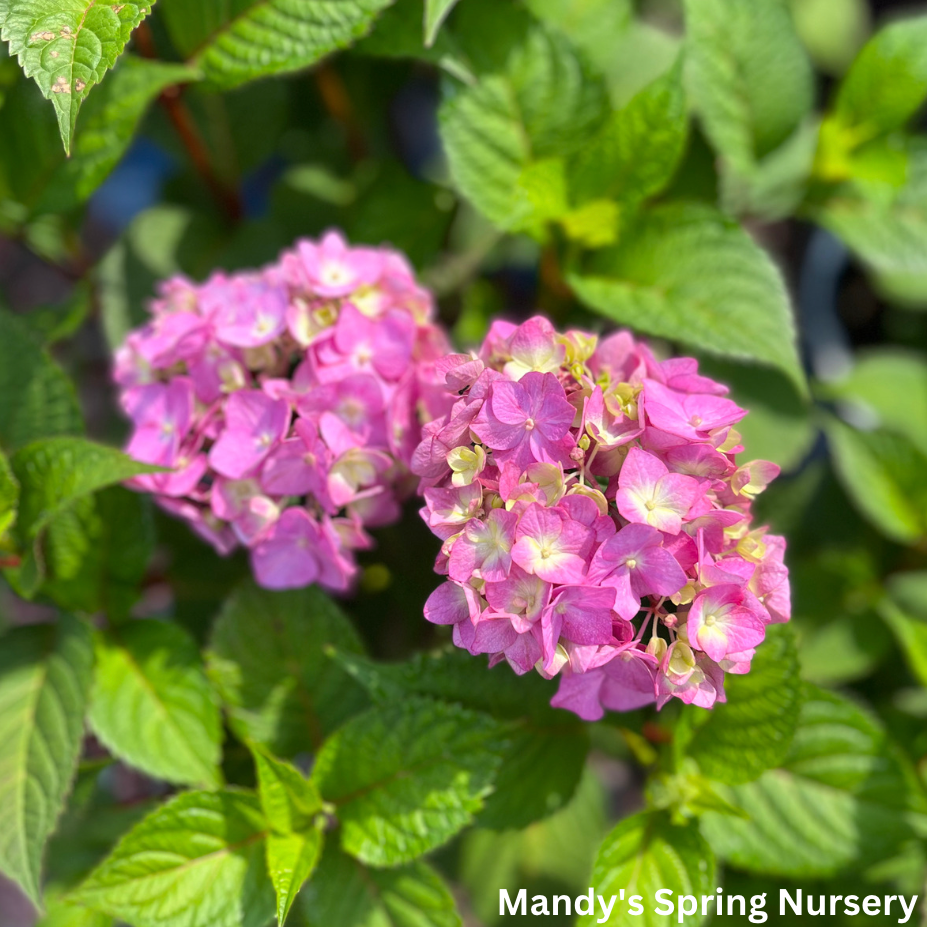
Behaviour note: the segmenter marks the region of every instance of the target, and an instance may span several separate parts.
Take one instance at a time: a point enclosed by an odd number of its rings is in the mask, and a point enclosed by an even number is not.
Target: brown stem
[[[209,151],[198,130],[191,113],[182,98],[183,85],[177,85],[167,88],[160,94],[159,99],[191,162],[206,184],[221,209],[232,222],[239,222],[243,212],[241,200],[237,189],[223,181],[214,169]],[[157,51],[151,29],[144,21],[135,31],[135,40],[140,53],[144,58],[157,59]]]
[[[353,161],[362,161],[367,154],[367,145],[356,118],[349,94],[341,77],[332,65],[326,63],[319,66],[314,73],[316,84],[326,110],[335,121],[340,124],[346,135],[349,150]]]

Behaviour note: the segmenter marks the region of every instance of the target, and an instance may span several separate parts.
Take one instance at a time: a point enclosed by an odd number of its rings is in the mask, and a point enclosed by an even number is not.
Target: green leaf
[[[893,632],[912,671],[921,684],[927,688],[927,571],[918,571],[896,574],[888,579],[887,586],[888,597],[881,602],[879,608],[880,613]]]
[[[566,721],[561,727],[536,728],[529,724],[513,729],[510,736],[510,746],[503,754],[502,763],[496,778],[494,791],[486,800],[485,807],[477,818],[478,825],[492,829],[523,828],[558,811],[566,805],[573,796],[581,778],[589,749],[588,733],[583,726]]]
[[[484,662],[455,647],[450,647],[435,652],[417,654],[405,663],[379,663],[358,654],[338,651],[332,657],[364,686],[376,702],[388,705],[411,694],[428,696],[507,719],[531,719],[539,725],[555,724],[564,720],[564,712],[551,708],[549,703],[557,684],[534,673],[519,677],[506,666],[488,668]]]
[[[89,632],[83,624],[64,615],[54,624],[18,628],[5,634],[0,649],[0,870],[19,884],[34,903],[39,904],[41,860],[46,841],[55,828],[75,772],[83,736],[83,714],[90,685],[93,654]]]
[[[349,680],[343,670],[327,658],[323,648],[328,644],[346,652],[361,652],[360,639],[338,607],[317,588],[283,592],[263,591],[250,582],[238,588],[226,603],[214,627],[207,656],[208,672],[229,712],[232,722],[249,738],[268,747],[277,756],[291,756],[318,746],[326,736],[367,703],[362,691]]]
[[[840,76],[846,71],[867,38],[870,25],[870,11],[866,0],[789,0],[796,30],[813,61],[818,68],[831,75]]]
[[[757,650],[747,675],[728,675],[725,680],[726,703],[719,705],[710,713],[701,712],[697,720],[708,717],[700,726],[689,708],[685,715],[692,729],[692,737],[685,754],[695,760],[702,772],[709,777],[730,784],[746,783],[758,778],[764,771],[781,763],[787,755],[797,727],[802,695],[797,654],[792,631],[787,625],[772,625],[767,628],[767,638]]]
[[[682,156],[687,138],[688,120],[685,96],[682,85],[682,60],[677,65],[642,90],[623,108],[614,112],[600,133],[577,153],[569,172],[571,193],[577,203],[598,198],[613,198],[635,202],[649,198],[662,190],[670,180]]]
[[[855,506],[872,524],[889,538],[905,544],[915,543],[927,533],[927,486],[922,477],[927,470],[927,456],[905,436],[887,430],[861,431],[832,418],[827,418],[825,425],[837,474]]]
[[[454,706],[414,697],[389,706],[374,708],[348,722],[324,744],[316,759],[311,778],[324,798],[336,805],[341,829],[341,844],[345,851],[371,866],[391,866],[410,861],[444,843],[471,822],[491,790],[504,745],[500,726],[488,716]]]
[[[578,788],[570,803],[553,815],[521,830],[492,831],[478,828],[466,832],[461,838],[459,875],[479,923],[493,925],[499,918],[500,888],[510,892],[525,887],[528,895],[566,893],[574,896],[588,891],[590,874],[598,846],[609,825],[605,790],[594,772],[587,766]]]
[[[88,720],[95,734],[111,753],[152,777],[180,784],[219,786],[222,780],[218,767],[222,734],[218,704],[203,670],[199,651],[193,639],[180,626],[156,620],[134,621],[96,636],[96,669]]]
[[[74,902],[139,927],[266,927],[274,912],[273,893],[265,871],[264,846],[266,827],[257,797],[249,792],[231,789],[215,792],[185,792],[156,809],[121,839],[112,852],[67,899]]]
[[[905,435],[927,454],[927,357],[916,351],[893,346],[885,346],[860,352],[852,369],[841,381],[819,387],[826,397],[852,403],[866,419],[876,426]]]
[[[106,915],[95,912],[82,907],[71,905],[56,898],[49,900],[45,898],[45,913],[36,924],[35,927],[113,927],[113,919]]]
[[[192,55],[191,63],[202,72],[207,82],[216,89],[228,90],[259,78],[294,72],[308,67],[334,51],[347,47],[369,31],[378,13],[390,4],[392,0],[259,0],[238,0],[232,5],[212,5],[192,4],[187,0],[168,0],[161,4],[173,41],[183,55]]]
[[[513,48],[503,69],[484,75],[476,85],[457,90],[446,98],[439,113],[441,133],[455,186],[499,228],[514,228],[524,221],[525,206],[519,207],[518,180],[530,162],[567,155],[581,148],[596,129],[605,111],[605,98],[602,82],[594,77],[563,38],[535,26],[523,43]]]
[[[273,757],[256,746],[253,751],[257,773],[260,799],[265,816],[273,832],[268,837],[266,849],[268,870],[276,891],[278,924],[282,925],[286,920],[297,894],[316,866],[322,847],[322,833],[315,820],[322,808],[322,801],[315,787],[292,765]]]
[[[90,538],[103,530],[100,521],[94,521],[94,502],[90,497],[92,493],[140,474],[162,469],[135,462],[118,450],[80,438],[54,437],[36,441],[17,451],[10,461],[22,489],[17,534],[27,552],[18,579],[21,594],[32,595],[39,587],[46,573],[46,557],[42,542],[47,534],[47,552],[52,574],[71,580],[79,573],[84,557],[90,553]]]
[[[8,452],[41,437],[79,433],[84,429],[74,386],[20,318],[0,309],[0,443]]]
[[[125,55],[119,62],[112,75],[87,104],[79,130],[75,135],[71,156],[52,177],[37,204],[38,211],[65,212],[87,200],[106,178],[125,153],[150,103],[167,87],[196,80],[198,76],[196,71],[183,65],[150,60]]]
[[[460,927],[461,920],[455,909],[453,896],[439,875],[428,864],[417,862],[391,869],[368,869],[346,855],[332,841],[326,848],[315,875],[302,892],[297,906],[298,922],[306,927],[425,927]]]
[[[694,823],[684,826],[673,825],[666,814],[643,812],[621,821],[606,837],[597,854],[591,880],[595,893],[607,898],[624,890],[626,899],[636,894],[644,897],[644,916],[629,915],[627,903],[617,902],[607,923],[613,926],[639,924],[648,927],[666,927],[677,922],[675,916],[655,913],[654,894],[661,889],[671,889],[674,896],[684,894],[698,896],[713,894],[716,884],[714,855]],[[581,917],[576,923],[583,925],[596,923],[601,913],[597,909],[592,913]],[[704,919],[697,913],[684,919],[687,925],[697,925]]]
[[[582,301],[605,316],[644,332],[675,340],[719,355],[756,361],[776,367],[786,373],[804,395],[807,390],[796,347],[794,321],[782,276],[767,255],[737,224],[705,205],[676,203],[658,207],[645,215],[638,226],[630,228],[616,248],[597,253],[595,265],[583,274],[571,274],[568,279]]]
[[[906,148],[904,184],[897,188],[884,184],[847,183],[838,187],[834,195],[815,211],[817,221],[839,237],[869,267],[880,272],[894,274],[922,274],[927,271],[927,139],[919,136],[910,141]]]
[[[707,813],[702,819],[702,830],[717,854],[739,868],[770,875],[822,876],[886,859],[911,832],[906,815],[914,806],[914,778],[875,720],[848,700],[809,686],[792,748],[782,768],[768,771],[751,784],[719,789],[726,798],[746,812],[749,820]]]
[[[150,499],[119,486],[107,488],[80,501],[66,517],[52,522],[48,529],[49,575],[45,577],[42,592],[66,609],[91,613],[102,612],[114,623],[126,617],[141,594],[141,585],[154,552],[155,540]],[[72,531],[59,530],[66,524]]]
[[[322,848],[323,836],[321,830],[311,829],[303,833],[279,834],[270,834],[267,839],[266,848],[267,868],[277,896],[277,922],[282,927],[288,916],[300,890],[312,874],[318,863]]]
[[[749,171],[755,162],[783,143],[810,111],[813,103],[813,74],[806,55],[796,35],[787,6],[780,0],[686,0],[687,48],[687,78],[691,98],[713,147],[731,168],[739,172]]]
[[[861,141],[901,128],[919,109],[927,96],[927,15],[897,21],[881,29],[862,49],[839,88],[832,113],[843,125],[854,129],[854,136]]]
[[[19,485],[4,454],[0,451],[0,539],[8,531],[15,521],[17,514],[19,495]]]
[[[151,11],[151,2],[107,4],[99,4],[94,0],[9,0],[9,7],[0,29],[0,37],[9,44],[9,55],[17,56],[26,76],[34,78],[46,98],[53,102],[65,151],[70,151],[79,109],[90,90],[100,82],[122,52],[132,32]]]
[[[284,835],[309,829],[315,817],[322,808],[322,801],[313,783],[305,778],[299,770],[291,764],[276,758],[257,746],[253,752],[257,772],[259,796],[265,816],[274,832]]]
[[[425,0],[424,39],[424,44],[428,47],[432,46],[443,23],[458,0]]]

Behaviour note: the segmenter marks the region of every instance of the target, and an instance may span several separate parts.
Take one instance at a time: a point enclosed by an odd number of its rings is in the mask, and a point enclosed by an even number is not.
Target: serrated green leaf
[[[901,543],[913,544],[927,533],[927,486],[922,478],[927,469],[927,456],[912,441],[900,434],[886,430],[864,431],[856,429],[833,418],[825,420],[825,430],[829,440],[836,472],[856,508],[877,528],[887,536]]]
[[[491,668],[455,646],[431,653],[421,653],[402,663],[378,663],[364,656],[348,652],[336,651],[332,657],[364,686],[376,702],[386,704],[400,700],[409,694],[428,696],[507,719],[532,719],[538,724],[563,722],[564,713],[549,706],[557,684],[534,673],[519,677],[505,665]]]
[[[879,612],[894,634],[914,675],[923,686],[927,687],[927,571],[915,571],[896,574],[889,579],[886,585],[888,597],[879,604]]]
[[[787,5],[779,0],[685,0],[687,79],[691,99],[701,118],[706,133],[716,151],[734,171],[749,171],[754,163],[791,136],[813,105],[813,74],[807,57],[796,35]]]
[[[133,621],[96,636],[96,668],[88,720],[97,737],[112,754],[153,777],[175,783],[217,787],[222,782],[218,767],[222,734],[218,704],[205,675],[198,648],[192,638],[178,625],[153,620]]]
[[[314,877],[304,888],[293,914],[293,922],[309,927],[434,927],[460,927],[461,920],[455,909],[453,895],[436,871],[422,861],[390,869],[368,869],[342,852],[333,840],[327,845]]]
[[[214,627],[207,656],[207,670],[234,722],[249,738],[268,747],[275,755],[289,757],[318,746],[325,736],[366,705],[365,695],[324,652],[326,645],[348,652],[362,652],[360,640],[341,610],[317,588],[283,592],[263,591],[250,582],[238,588],[226,603]]]
[[[389,6],[392,0],[239,0],[232,5],[215,6],[192,4],[187,0],[169,0],[161,4],[172,38],[183,55],[191,55],[191,63],[202,72],[207,82],[214,88],[228,90],[259,78],[294,72],[308,67],[334,51],[345,48],[368,32],[380,11]]]
[[[643,89],[623,108],[614,112],[599,134],[576,155],[569,169],[570,189],[575,202],[580,203],[599,198],[612,198],[635,202],[649,198],[665,187],[677,167],[685,146],[688,124],[686,101],[682,83],[682,65],[680,60],[676,66]]]
[[[67,899],[140,927],[265,927],[274,913],[273,892],[265,871],[264,846],[266,827],[257,797],[246,791],[225,790],[216,792],[185,792],[158,808],[122,838],[113,851]]]
[[[65,151],[70,151],[79,109],[90,90],[102,80],[107,70],[113,67],[133,31],[151,11],[152,2],[98,3],[94,0],[11,0],[0,32],[0,37],[9,44],[10,56],[17,56],[26,76],[34,78],[46,98],[53,102]]]
[[[679,341],[714,354],[750,360],[776,367],[788,375],[804,396],[807,386],[797,353],[794,320],[782,276],[764,251],[735,223],[705,205],[675,203],[660,206],[645,214],[639,225],[629,228],[617,247],[598,253],[590,270],[569,275],[568,280],[584,303],[607,317],[643,332]]]
[[[458,1],[459,0],[425,0],[424,29],[424,43],[428,48],[433,45],[440,29],[445,20]]]
[[[596,893],[606,898],[624,889],[626,899],[636,894],[644,897],[644,915],[631,916],[627,903],[617,902],[606,924],[616,927],[638,924],[648,927],[666,927],[677,922],[675,915],[657,914],[653,900],[656,892],[662,889],[671,889],[674,896],[684,894],[698,896],[713,894],[715,887],[715,860],[710,848],[694,823],[684,826],[673,825],[666,814],[644,812],[622,820],[605,838],[596,857],[591,882]],[[596,923],[601,914],[597,909],[577,920],[580,925]],[[697,925],[704,919],[697,913],[684,919],[687,925]]]
[[[38,211],[64,212],[87,200],[122,158],[151,102],[167,87],[198,79],[197,71],[183,65],[143,59],[130,55],[124,55],[110,77],[88,102],[73,143],[71,156],[54,174],[37,203]]]
[[[525,168],[534,161],[566,155],[582,147],[596,129],[605,113],[605,96],[602,84],[588,69],[562,36],[535,27],[524,42],[512,49],[503,69],[483,75],[476,85],[456,90],[443,102],[440,113],[441,133],[456,187],[499,228],[516,228],[524,219],[525,206],[519,207],[518,181]]]
[[[402,703],[373,708],[349,721],[324,744],[317,757],[311,778],[325,800],[336,804],[343,850],[373,866],[392,866],[412,860],[442,844],[471,822],[490,792],[505,744],[500,726],[490,716],[422,698],[406,698]]]
[[[839,696],[809,687],[798,728],[788,757],[780,769],[767,771],[754,783],[727,788],[718,786],[723,796],[745,811],[750,820],[707,814],[702,817],[702,830],[717,854],[737,867],[768,875],[823,876],[885,859],[912,833],[906,815],[915,805],[913,777],[877,722],[866,712]]]
[[[54,435],[77,434],[84,428],[73,385],[20,318],[0,309],[0,444],[9,452],[36,439]]]
[[[79,502],[74,508],[49,525],[46,544],[48,572],[41,591],[65,609],[90,613],[103,612],[114,623],[126,617],[141,594],[141,585],[156,546],[150,499],[121,487],[109,487]]]
[[[322,808],[322,801],[313,783],[291,764],[276,758],[260,748],[256,747],[252,750],[257,772],[259,796],[265,816],[274,831],[284,835],[309,829],[315,816]]]
[[[802,695],[798,658],[792,631],[787,625],[770,625],[765,640],[757,650],[747,675],[728,675],[725,680],[726,703],[717,706],[699,726],[690,708],[685,716],[693,726],[692,739],[685,753],[695,760],[705,776],[730,784],[746,783],[758,778],[764,771],[783,762],[789,750],[797,727]]]
[[[300,833],[294,833],[282,835],[274,833],[267,836],[266,850],[267,868],[277,896],[277,922],[280,927],[285,923],[300,890],[312,874],[317,864],[321,853],[323,839],[321,831],[313,829]]]
[[[927,15],[900,20],[882,28],[863,48],[839,87],[832,113],[843,125],[854,128],[857,139],[864,140],[902,127],[922,105],[927,95]]]
[[[41,863],[45,843],[55,827],[75,772],[83,735],[83,714],[90,685],[93,654],[90,635],[84,624],[64,615],[54,624],[19,628],[5,634],[0,649],[0,870],[18,883],[33,902],[39,904]]]
[[[17,514],[19,495],[19,485],[13,473],[6,456],[0,451],[0,539],[8,531],[15,521]]]

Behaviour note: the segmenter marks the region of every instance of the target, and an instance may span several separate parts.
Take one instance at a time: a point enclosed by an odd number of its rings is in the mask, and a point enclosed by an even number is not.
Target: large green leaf
[[[894,633],[912,671],[920,683],[927,688],[927,570],[896,574],[888,579],[887,586],[888,598],[880,604],[880,613]]]
[[[307,927],[426,927],[459,927],[461,920],[455,909],[453,896],[439,875],[428,864],[417,862],[391,869],[369,869],[347,856],[332,841],[326,848],[314,877],[304,888],[294,913],[294,921]]]
[[[424,42],[427,47],[432,46],[443,23],[458,0],[424,0],[425,4],[424,27]]]
[[[411,697],[393,705],[374,708],[348,722],[325,743],[317,757],[311,778],[324,798],[337,806],[342,848],[363,862],[379,866],[391,866],[410,861],[442,844],[471,822],[490,792],[505,744],[499,724],[486,715],[427,699]]]
[[[191,56],[191,62],[200,69],[211,86],[222,89],[230,89],[261,77],[294,72],[310,66],[332,52],[346,47],[369,31],[378,13],[393,0],[236,0],[221,4],[192,3],[188,0],[164,0],[161,6],[174,42],[182,54]]]
[[[84,624],[64,615],[54,624],[19,628],[5,634],[0,647],[0,870],[16,881],[36,904],[40,897],[40,874],[43,849],[56,824],[75,771],[83,736],[83,715],[90,684],[93,653],[90,635]]]
[[[856,140],[861,141],[901,127],[914,115],[927,97],[927,16],[918,16],[894,22],[880,30],[863,48],[839,88],[832,113],[845,127],[852,127]]]
[[[97,665],[88,719],[96,736],[114,755],[155,778],[182,784],[217,786],[221,783],[219,765],[222,730],[217,700],[207,680],[196,643],[181,627],[158,620],[134,621],[98,635],[96,646]]]
[[[655,208],[644,216],[639,225],[628,229],[618,247],[598,253],[595,263],[583,273],[570,274],[569,281],[582,301],[607,317],[647,333],[669,338],[719,355],[756,361],[782,369],[804,393],[807,388],[797,353],[794,322],[784,282],[773,262],[742,228],[706,205],[676,203]]]
[[[758,160],[777,147],[794,132],[813,105],[813,74],[806,55],[796,35],[787,6],[780,0],[686,0],[688,82],[691,97],[713,146],[729,166],[738,172],[749,172]]]
[[[771,875],[821,876],[887,859],[911,833],[908,812],[922,807],[914,777],[888,741],[884,731],[870,715],[842,697],[809,687],[791,750],[781,768],[768,771],[753,783],[718,790],[731,802],[742,809],[749,820],[711,813],[702,816],[702,830],[717,854],[739,868]]]
[[[536,27],[509,55],[504,68],[483,75],[476,84],[462,89],[456,87],[443,103],[440,112],[441,133],[455,186],[499,228],[519,228],[531,213],[531,203],[525,203],[519,184],[523,172],[534,162],[570,154],[589,140],[605,112],[605,95],[601,81],[595,79],[563,37]]]
[[[927,487],[922,476],[927,470],[927,456],[911,440],[900,434],[885,430],[861,431],[835,419],[828,419],[825,424],[835,467],[844,487],[857,508],[874,526],[887,536],[902,543],[913,544],[927,533]]]
[[[689,708],[686,716],[690,723],[694,721],[692,737],[686,753],[697,761],[702,772],[709,777],[729,784],[739,784],[755,780],[767,769],[779,765],[787,755],[797,726],[801,701],[801,688],[798,659],[792,631],[786,624],[767,627],[766,640],[758,647],[749,673],[744,675],[727,675],[725,682],[726,703],[719,705],[710,713],[701,712],[697,717],[705,722],[698,727],[694,712]]]
[[[38,438],[55,435],[76,434],[84,429],[74,387],[65,374],[52,359],[23,321],[10,313],[0,309],[0,443],[6,450],[13,450]]]
[[[552,684],[535,674],[519,678],[504,665],[491,670],[456,647],[430,654],[419,654],[406,663],[380,664],[356,654],[335,654],[335,658],[368,690],[374,700],[387,706],[412,694],[428,696],[516,721],[510,728],[510,740],[503,756],[495,787],[478,819],[481,825],[493,828],[523,827],[560,809],[572,796],[580,779],[589,747],[588,737],[583,727],[561,711],[551,709]]]
[[[92,911],[82,907],[68,904],[56,898],[44,899],[45,907],[45,913],[34,927],[113,927],[114,921],[109,916]]]
[[[215,624],[207,657],[208,671],[222,698],[233,721],[246,736],[266,746],[278,756],[291,756],[318,746],[326,736],[367,703],[362,690],[350,682],[344,671],[327,657],[323,649],[329,645],[345,651],[361,652],[360,639],[338,607],[317,588],[273,593],[248,582],[232,594]]]
[[[682,156],[687,136],[688,120],[685,96],[682,85],[682,61],[676,66],[643,89],[623,108],[614,113],[598,135],[578,153],[570,169],[570,189],[578,202],[599,198],[615,198],[634,202],[645,199],[657,193],[668,183]]]
[[[625,899],[616,903],[606,923],[615,927],[638,924],[648,927],[663,927],[682,922],[681,915],[656,913],[655,893],[661,889],[671,890],[673,901],[677,895],[712,895],[715,888],[715,862],[711,850],[694,823],[683,826],[672,825],[667,814],[646,812],[624,819],[606,836],[597,854],[591,880],[595,893],[604,897],[617,896],[622,889]],[[592,912],[579,918],[578,923],[584,925],[600,922],[601,912],[598,907]],[[629,901],[636,894],[644,912],[631,915]],[[685,924],[695,926],[704,919],[697,913],[685,918]]]
[[[9,44],[9,54],[17,56],[26,76],[34,78],[45,96],[53,102],[65,151],[70,151],[79,110],[88,93],[114,65],[134,29],[151,11],[152,2],[98,3],[94,0],[8,0],[9,5],[0,30],[0,37]]]
[[[150,814],[120,841],[109,855],[69,897],[70,901],[110,915],[138,927],[266,927],[274,913],[273,892],[265,871],[264,846],[266,827],[257,797],[245,791],[227,790],[215,792],[194,791],[181,794]]]
[[[88,103],[73,142],[71,156],[52,176],[36,205],[40,211],[64,212],[85,201],[106,178],[125,153],[150,103],[167,87],[197,79],[197,71],[182,65],[151,60],[125,55],[119,62],[112,75],[94,95]]]

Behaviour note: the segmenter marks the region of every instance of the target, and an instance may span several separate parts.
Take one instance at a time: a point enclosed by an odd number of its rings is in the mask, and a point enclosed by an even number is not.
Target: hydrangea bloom
[[[222,554],[241,544],[249,549],[257,582],[269,588],[291,588],[317,582],[333,590],[347,589],[356,570],[353,550],[371,545],[365,528],[388,523],[399,515],[398,499],[414,484],[407,469],[421,436],[421,423],[444,413],[452,402],[434,365],[449,350],[444,334],[431,322],[432,302],[401,255],[385,249],[351,248],[332,231],[319,242],[301,241],[276,264],[257,272],[214,275],[202,285],[178,277],[163,283],[149,323],[131,333],[117,353],[115,374],[124,408],[135,426],[127,450],[136,459],[170,468],[169,472],[139,477],[131,485],[153,493],[160,506],[186,520]]]
[[[656,360],[647,347],[622,331],[603,340],[576,330],[560,336],[543,317],[519,325],[495,322],[478,355],[451,355],[437,364],[455,401],[446,414],[426,425],[412,464],[424,494],[423,518],[443,543],[435,568],[448,579],[429,597],[424,614],[433,623],[453,626],[453,642],[473,654],[489,653],[491,665],[506,660],[519,675],[535,669],[545,677],[561,677],[553,704],[595,721],[607,710],[628,710],[675,697],[707,708],[724,699],[724,673],[746,673],[769,624],[790,619],[788,571],[783,563],[785,541],[751,525],[751,501],[779,472],[775,465],[761,460],[739,465],[740,437],[734,426],[747,413],[726,397],[727,388],[699,374],[695,359]]]

